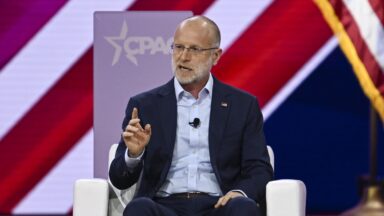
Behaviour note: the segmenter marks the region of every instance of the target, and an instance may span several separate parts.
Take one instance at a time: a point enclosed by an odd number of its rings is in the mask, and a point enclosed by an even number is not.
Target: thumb
[[[146,134],[149,134],[147,135],[151,136],[151,125],[150,124],[146,124],[145,126],[145,130]]]

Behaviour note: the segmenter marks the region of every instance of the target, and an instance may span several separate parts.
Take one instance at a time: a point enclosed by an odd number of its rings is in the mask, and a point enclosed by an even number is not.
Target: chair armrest
[[[109,187],[107,180],[103,179],[80,179],[75,182],[74,193],[73,216],[107,216],[108,212]]]
[[[279,180],[272,181],[267,184],[266,191],[267,212],[267,216],[305,216],[306,202],[306,189],[305,185],[302,181],[298,180],[292,180],[285,179]]]

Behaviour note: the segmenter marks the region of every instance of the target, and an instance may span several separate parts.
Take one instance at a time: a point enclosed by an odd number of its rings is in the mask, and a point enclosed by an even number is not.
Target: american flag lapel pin
[[[221,102],[221,106],[226,108],[227,106],[228,108],[228,103],[226,102]]]

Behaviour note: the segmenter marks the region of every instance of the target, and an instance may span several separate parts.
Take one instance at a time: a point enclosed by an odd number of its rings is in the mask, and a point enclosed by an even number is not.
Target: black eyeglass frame
[[[195,54],[199,54],[205,51],[213,50],[215,49],[219,49],[219,47],[202,48],[196,47],[187,47],[183,45],[179,44],[172,44],[171,46],[171,50],[175,53],[183,53],[185,49],[186,50],[191,53]],[[177,50],[179,51],[174,51]]]

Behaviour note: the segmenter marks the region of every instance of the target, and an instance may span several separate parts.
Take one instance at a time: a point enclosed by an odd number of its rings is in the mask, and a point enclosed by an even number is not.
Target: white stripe
[[[382,71],[384,71],[384,28],[381,23],[375,12],[373,11],[371,6],[368,0],[342,0],[350,12],[357,24],[364,41],[373,55],[375,59],[381,68]]]
[[[257,19],[260,14],[274,1],[272,0],[243,0],[239,1],[227,0],[220,0],[222,1],[217,1],[206,11],[205,15],[215,21],[219,27],[221,32],[221,46],[224,51],[240,36],[241,36],[244,31],[251,25],[253,21]]]
[[[93,178],[93,133],[91,129],[62,159],[23,199],[13,210],[13,214],[66,214],[71,209],[73,202],[73,187],[76,180],[80,178]]]
[[[262,112],[265,120],[267,120],[278,107],[284,102],[301,83],[313,72],[315,68],[317,68],[319,64],[323,62],[324,59],[328,57],[331,52],[338,46],[338,42],[336,37],[332,37],[332,38],[328,40],[325,44],[295,75],[280,89],[278,93],[274,95],[270,101],[263,107]]]
[[[65,5],[36,35],[4,68],[0,74],[0,140],[28,111],[55,83],[83,54],[91,45],[93,40],[93,12],[100,10],[121,10],[127,8],[134,0],[72,0]]]

